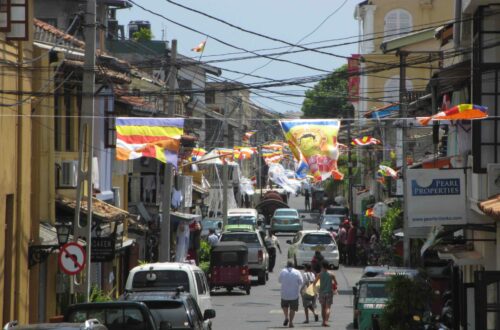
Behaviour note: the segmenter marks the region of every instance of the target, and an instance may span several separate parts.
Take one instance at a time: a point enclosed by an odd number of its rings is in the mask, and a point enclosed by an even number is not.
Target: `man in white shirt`
[[[218,244],[219,238],[216,234],[214,229],[210,228],[209,231],[209,235],[207,239],[208,240],[208,244],[212,247]]]
[[[280,272],[279,278],[279,282],[281,285],[281,306],[283,310],[285,317],[283,324],[285,326],[293,327],[293,319],[295,314],[298,310],[299,302],[300,290],[303,284],[303,278],[301,273],[297,270],[293,268],[293,262],[289,260],[286,267]]]

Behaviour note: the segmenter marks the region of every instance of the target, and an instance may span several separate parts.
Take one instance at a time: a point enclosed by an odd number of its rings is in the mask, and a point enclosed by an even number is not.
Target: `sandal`
[[[287,326],[289,321],[288,319],[285,319],[283,323],[283,326]]]

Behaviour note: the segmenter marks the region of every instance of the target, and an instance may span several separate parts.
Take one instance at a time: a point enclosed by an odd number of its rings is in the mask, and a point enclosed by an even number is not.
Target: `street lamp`
[[[57,235],[58,244],[54,245],[29,245],[28,253],[28,257],[29,267],[30,268],[39,263],[45,262],[49,255],[55,250],[59,248],[67,243],[69,239],[71,227],[71,222],[65,222],[61,223],[57,223],[55,224]]]

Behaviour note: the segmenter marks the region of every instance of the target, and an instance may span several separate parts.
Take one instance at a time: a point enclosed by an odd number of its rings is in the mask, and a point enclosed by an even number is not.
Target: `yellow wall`
[[[30,235],[31,164],[31,100],[30,96],[32,77],[28,66],[18,66],[2,62],[0,66],[0,90],[9,90],[27,92],[27,94],[16,95],[12,94],[0,93],[1,112],[0,121],[0,144],[2,152],[2,162],[0,162],[0,312],[2,324],[10,320],[16,319],[23,323],[28,322],[29,298],[28,243]],[[31,42],[19,42],[7,41],[4,33],[0,33],[0,60],[17,63],[24,62],[32,58]]]
[[[413,31],[419,30],[429,27],[435,27],[446,22],[453,19],[454,11],[454,0],[432,0],[432,7],[421,5],[419,0],[372,0],[372,4],[376,6],[374,14],[374,33],[378,38],[374,40],[375,48],[375,53],[364,55],[366,66],[366,70],[370,70],[375,67],[380,68],[380,63],[388,63],[398,65],[399,59],[394,52],[389,54],[382,54],[380,46],[383,41],[384,19],[388,12],[395,9],[404,9],[410,12],[412,16],[412,21]],[[395,68],[374,73],[369,73],[367,77],[367,91],[369,92],[366,96],[370,98],[383,100],[384,96],[384,86],[388,78],[395,76],[399,76],[399,68]],[[414,91],[420,91],[424,90],[432,74],[431,63],[427,63],[418,66],[425,68],[416,68],[408,67],[406,72],[407,78],[412,80]],[[373,100],[368,102],[366,110],[369,111],[388,104],[388,103]],[[414,50],[429,50],[425,43],[420,43]],[[432,66],[437,66],[437,62],[433,62]],[[410,54],[408,61],[413,60]],[[368,39],[373,36],[367,36]]]

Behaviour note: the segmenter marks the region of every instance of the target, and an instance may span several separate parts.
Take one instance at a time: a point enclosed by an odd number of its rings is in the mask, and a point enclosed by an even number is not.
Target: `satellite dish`
[[[388,210],[388,206],[384,203],[383,202],[379,202],[375,204],[373,208],[373,213],[377,218],[381,218],[385,216]]]

